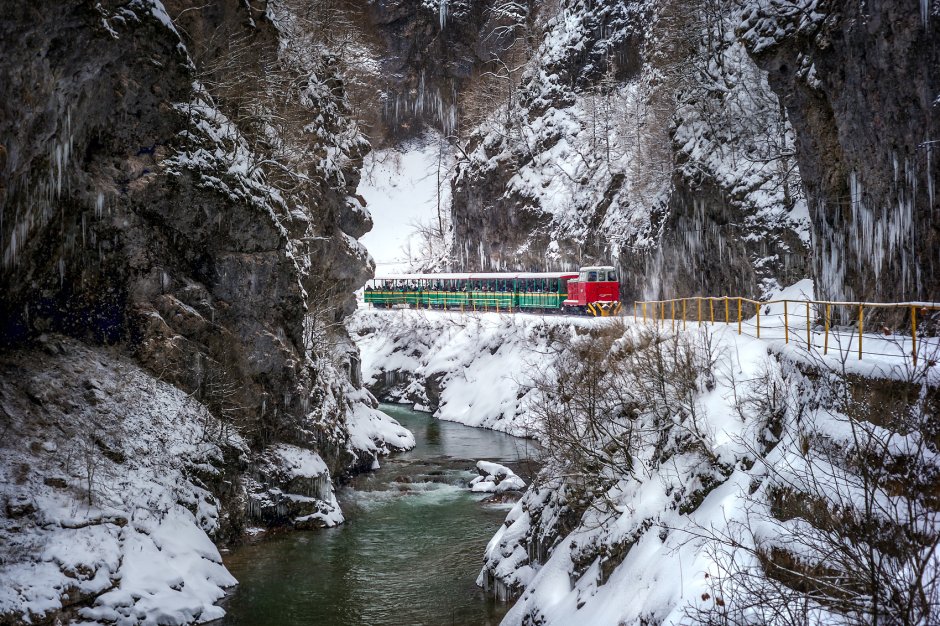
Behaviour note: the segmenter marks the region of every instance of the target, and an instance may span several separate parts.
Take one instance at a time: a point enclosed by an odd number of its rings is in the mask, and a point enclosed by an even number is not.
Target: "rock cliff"
[[[836,299],[899,300],[940,298],[937,250],[940,236],[937,220],[936,180],[940,174],[940,160],[936,155],[940,116],[938,64],[940,57],[940,10],[936,2],[907,3],[863,3],[820,1],[808,3],[780,2],[753,5],[743,11],[739,32],[752,57],[768,72],[769,83],[785,106],[796,135],[796,153],[809,204],[815,237],[814,270],[821,296]]]
[[[43,386],[43,366],[55,367],[53,358],[37,358],[49,341],[80,353],[112,372],[138,365],[144,380],[174,389],[225,427],[211,430],[211,444],[224,448],[233,436],[245,447],[221,468],[225,481],[210,484],[186,468],[201,461],[187,450],[179,450],[180,474],[203,489],[230,523],[204,526],[218,541],[235,537],[247,520],[266,523],[331,524],[341,520],[329,487],[331,476],[374,466],[376,456],[414,443],[406,430],[380,419],[372,398],[350,382],[358,376],[358,355],[341,322],[356,307],[352,294],[371,274],[374,264],[356,239],[372,227],[368,214],[354,196],[362,157],[370,148],[349,113],[338,54],[318,39],[307,5],[291,1],[259,3],[134,0],[102,2],[15,2],[6,7],[0,25],[4,51],[0,79],[8,95],[0,105],[0,340],[3,352],[33,363],[35,382],[2,387],[4,431],[13,433],[10,450],[26,442],[16,438],[55,427],[42,398],[30,403],[30,384]],[[39,591],[49,602],[33,606],[19,574],[7,566],[44,559],[42,550],[19,552],[5,539],[0,576],[14,593],[0,597],[0,616],[16,621],[51,615],[67,604],[68,590],[57,584]],[[80,489],[121,510],[123,484],[82,484],[77,468],[57,457],[64,492],[81,503]],[[56,522],[61,513],[36,501],[0,533]],[[48,378],[55,387],[79,386],[87,372],[74,363]],[[97,415],[86,394],[67,398],[65,413]],[[307,459],[297,497],[287,498],[296,477],[289,463],[299,455]],[[67,566],[97,577],[98,565],[77,560]],[[38,464],[24,472],[19,485],[42,479]],[[95,606],[105,586],[80,599],[83,606]],[[175,418],[156,409],[151,419],[171,424]],[[88,458],[107,457],[107,449],[91,445]],[[3,501],[21,497],[12,480]],[[199,617],[192,612],[172,619],[186,621]],[[118,449],[131,445],[115,434]]]
[[[614,260],[620,263],[625,298],[727,292],[761,294],[804,277],[808,264],[809,225],[793,152],[793,133],[775,94],[733,33],[737,24],[732,4],[628,2],[595,4],[573,0],[542,10],[540,43],[526,61],[511,98],[470,134],[454,179],[454,265],[473,268],[528,269],[567,267]]]

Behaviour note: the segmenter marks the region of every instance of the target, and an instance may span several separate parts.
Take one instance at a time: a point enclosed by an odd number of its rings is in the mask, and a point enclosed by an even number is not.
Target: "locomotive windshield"
[[[616,272],[612,266],[600,266],[598,267],[589,267],[581,268],[578,280],[581,282],[617,282]]]

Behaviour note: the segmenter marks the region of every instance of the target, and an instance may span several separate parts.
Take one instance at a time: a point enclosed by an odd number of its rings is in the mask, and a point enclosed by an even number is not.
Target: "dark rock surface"
[[[936,184],[940,175],[937,140],[940,127],[940,19],[936,2],[907,3],[885,2],[856,3],[827,0],[820,2],[809,16],[782,2],[745,10],[740,30],[752,56],[769,72],[769,82],[785,105],[798,139],[797,157],[806,189],[816,237],[814,268],[821,297],[887,301],[940,300],[940,230]]]
[[[370,3],[357,0],[350,3],[352,11],[361,15],[361,36],[372,44],[378,55],[379,72],[368,81],[369,87],[362,114],[371,121],[373,142],[377,146],[409,139],[419,135],[430,126],[449,135],[457,131],[461,96],[480,72],[491,70],[494,57],[499,56],[513,41],[497,29],[503,23],[491,10],[500,3],[495,0],[449,0],[445,1],[385,0]],[[443,15],[440,4],[446,5]]]
[[[120,344],[160,378],[176,383],[240,424],[259,444],[287,437],[311,441],[319,435],[307,421],[324,379],[308,359],[305,332],[310,306],[318,307],[318,321],[344,341],[336,322],[354,306],[351,293],[372,271],[364,251],[351,239],[370,228],[370,220],[347,196],[355,189],[364,143],[338,146],[347,156],[344,186],[325,182],[304,197],[271,198],[281,191],[259,173],[250,131],[217,111],[195,81],[212,78],[192,58],[211,66],[210,34],[244,38],[259,56],[275,54],[279,35],[261,11],[233,1],[202,9],[185,2],[166,3],[185,35],[169,24],[161,6],[144,3],[13,3],[0,25],[4,41],[19,41],[0,66],[0,83],[10,86],[10,96],[0,103],[0,136],[4,137],[1,300],[2,342],[14,342],[44,331],[60,332],[90,341]],[[333,148],[331,135],[346,132],[341,90],[307,102],[307,119],[321,118],[324,127],[316,149]],[[237,115],[238,109],[220,97],[215,105]],[[333,442],[337,456],[341,452],[342,439]]]

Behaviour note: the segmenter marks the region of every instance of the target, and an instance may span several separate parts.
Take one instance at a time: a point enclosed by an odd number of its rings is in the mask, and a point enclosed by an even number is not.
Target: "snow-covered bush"
[[[850,372],[851,363],[815,358],[801,348],[785,349],[737,335],[734,329],[704,326],[686,331],[626,325],[556,335],[544,371],[534,376],[530,405],[545,454],[545,467],[488,545],[479,583],[499,598],[521,596],[505,623],[565,624],[576,618],[594,623],[825,624],[933,624],[940,601],[937,548],[940,544],[940,508],[934,495],[940,480],[938,445],[940,390],[927,374],[929,363],[881,379]]]
[[[889,382],[849,375],[843,370],[817,363],[809,367],[783,362],[783,377],[765,374],[757,377],[741,398],[746,404],[756,397],[763,408],[753,416],[777,432],[767,434],[775,443],[765,450],[753,449],[757,462],[751,473],[753,482],[743,504],[744,515],[721,529],[702,529],[719,570],[711,579],[713,601],[689,613],[698,620],[724,624],[776,624],[813,623],[870,624],[934,624],[940,616],[940,510],[935,495],[940,476],[938,389],[914,380]],[[776,408],[765,403],[768,387],[780,395]]]
[[[552,347],[559,352],[549,368],[536,377],[537,399],[533,404],[537,436],[542,443],[549,462],[542,477],[560,475],[568,478],[568,488],[583,491],[591,500],[595,493],[602,493],[625,476],[643,477],[651,465],[661,464],[676,454],[700,453],[704,466],[713,466],[720,474],[729,472],[708,444],[699,396],[715,388],[714,369],[719,355],[715,340],[707,334],[666,333],[655,327],[647,329],[629,329],[621,322],[588,331],[582,334],[561,336]],[[635,464],[638,457],[649,455],[646,467]],[[702,480],[703,484],[713,484],[712,480]]]

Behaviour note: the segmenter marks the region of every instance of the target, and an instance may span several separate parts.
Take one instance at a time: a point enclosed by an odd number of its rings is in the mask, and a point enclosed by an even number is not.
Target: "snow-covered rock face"
[[[473,133],[454,178],[455,267],[529,269],[580,265],[619,258],[626,298],[727,291],[760,294],[802,278],[807,271],[808,223],[793,154],[793,136],[775,94],[735,37],[736,13],[734,4],[704,7],[684,2],[591,3],[572,0],[540,16],[545,34],[529,60],[514,95]]]
[[[318,440],[325,460],[336,471],[354,460],[345,445],[346,373],[356,359],[338,320],[355,306],[352,292],[369,276],[373,263],[357,240],[371,225],[367,214],[353,197],[362,154],[369,148],[351,119],[330,59],[316,53],[287,2],[253,7],[235,1],[219,3],[206,13],[171,4],[169,13],[182,16],[175,27],[159,0],[143,0],[121,5],[74,2],[34,12],[10,10],[3,22],[5,40],[30,41],[0,65],[0,76],[22,96],[4,102],[0,124],[4,137],[2,264],[0,274],[3,343],[48,330],[122,345],[153,373],[186,389],[260,445],[287,438],[302,446]],[[213,46],[222,32],[222,40],[252,38],[244,57]],[[252,116],[240,106],[242,95],[252,101]],[[60,39],[70,44],[54,51],[44,49]]]
[[[47,392],[87,426],[67,447],[55,443],[65,431],[38,420],[5,433],[0,456],[5,486],[47,484],[53,502],[32,502],[17,490],[0,517],[4,529],[19,528],[37,540],[4,554],[3,567],[22,567],[0,583],[3,616],[56,609],[62,601],[96,612],[90,618],[128,623],[149,619],[175,624],[219,616],[210,605],[230,583],[205,532],[224,542],[239,533],[247,516],[274,524],[329,525],[342,521],[330,484],[334,474],[373,467],[381,454],[415,445],[408,432],[376,411],[374,399],[354,386],[359,360],[340,320],[356,306],[353,294],[375,267],[358,240],[372,222],[354,193],[367,143],[350,116],[336,57],[290,1],[250,3],[227,0],[198,7],[174,0],[36,3],[17,0],[5,8],[0,27],[5,53],[0,61],[0,83],[13,95],[0,104],[0,347],[18,346],[38,381],[59,379],[58,366],[34,342],[43,333],[56,333],[113,350],[114,368],[127,369],[132,383],[114,382],[122,403],[107,405],[93,381],[63,400],[54,389],[25,388],[42,408]],[[193,433],[198,426],[244,439],[246,447],[225,481],[213,482],[215,452]],[[48,535],[44,524],[66,520],[82,510],[75,473],[82,458],[93,485],[92,510],[71,529],[84,553],[69,556],[66,535]],[[38,409],[3,398],[7,418],[26,421]],[[27,454],[40,457],[65,473],[36,477]],[[93,368],[113,357],[65,342]],[[137,557],[124,552],[155,561],[158,571],[137,568]],[[67,451],[64,459],[43,448],[47,440]],[[166,454],[150,460],[135,457],[162,446]],[[46,572],[30,587],[30,567]],[[13,385],[15,371],[7,370],[0,384]],[[107,602],[99,607],[92,601],[109,588]],[[99,542],[101,563],[91,562]]]
[[[0,499],[4,508],[0,517],[0,622],[23,623],[52,614],[98,622],[182,624],[218,618],[224,613],[213,605],[235,581],[224,568],[212,539],[238,522],[221,509],[219,498],[247,458],[248,448],[236,432],[179,389],[157,380],[125,358],[63,338],[44,337],[40,350],[6,351],[0,361],[0,399],[3,415],[0,442]]]
[[[935,2],[855,4],[822,0],[807,2],[746,3],[739,29],[746,47],[768,73],[771,87],[780,95],[798,137],[797,157],[806,189],[816,237],[814,269],[822,298],[871,300],[940,299],[940,277],[937,255],[924,252],[938,250],[937,183],[940,173],[936,139],[940,133],[940,75],[934,70],[940,63],[940,8]]]

